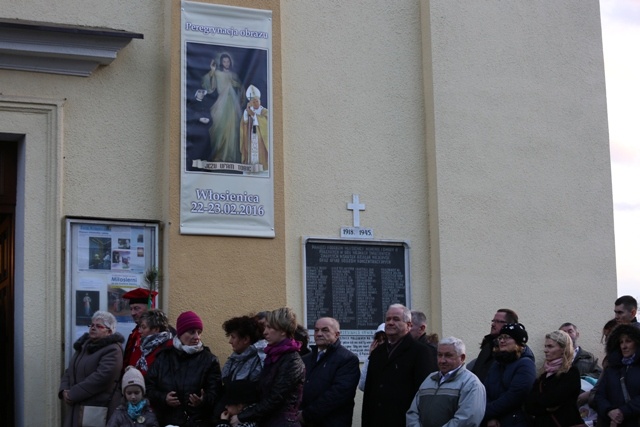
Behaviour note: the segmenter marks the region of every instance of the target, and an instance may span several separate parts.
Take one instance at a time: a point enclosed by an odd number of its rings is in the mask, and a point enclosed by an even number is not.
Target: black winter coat
[[[611,424],[607,413],[613,409],[621,409],[624,419],[621,426],[637,426],[640,419],[640,330],[635,320],[629,325],[620,325],[613,330],[608,338],[606,346],[608,362],[608,366],[602,374],[598,383],[594,402],[598,412],[598,425]],[[627,337],[636,343],[636,349],[635,360],[629,365],[622,364],[621,343],[623,337]],[[622,387],[621,377],[623,376],[630,399],[626,401]]]
[[[148,372],[146,378],[147,395],[157,416],[160,425],[197,426],[209,426],[212,422],[212,413],[215,402],[219,399],[221,388],[221,372],[218,358],[205,346],[202,351],[192,354],[171,347],[161,350]],[[188,395],[193,394],[201,395],[201,390],[205,390],[202,404],[196,407],[188,405]],[[166,402],[166,395],[172,391],[176,392],[182,405],[176,407],[170,407]]]
[[[555,374],[547,377],[545,372],[535,382],[525,404],[525,409],[528,414],[534,417],[533,427],[543,427],[556,426],[558,422],[562,426],[572,426],[584,424],[577,407],[577,399],[580,392],[581,385],[579,372],[575,367],[571,367],[566,373],[560,374]]]
[[[476,359],[471,370],[480,380],[484,384],[490,368],[493,362],[493,350],[496,345],[496,337],[492,335],[486,335],[483,339],[481,345],[481,350]]]
[[[297,350],[291,352],[282,354],[276,362],[270,365],[265,365],[259,383],[260,400],[257,404],[246,409],[237,416],[241,422],[254,421],[261,427],[288,427],[300,426],[296,419],[300,403],[305,375],[305,367]]]
[[[369,363],[365,385],[362,413],[362,426],[373,427],[403,426],[406,422],[406,414],[419,387],[429,373],[437,371],[436,352],[433,347],[416,342],[408,333],[400,340],[390,357],[388,351],[388,344],[378,346],[369,357]]]
[[[311,352],[302,358],[306,368],[306,376],[301,407],[305,426],[320,427],[350,427],[352,423],[355,393],[359,380],[360,374],[358,357],[340,344],[339,339],[328,348],[318,361],[318,347],[313,348]]]

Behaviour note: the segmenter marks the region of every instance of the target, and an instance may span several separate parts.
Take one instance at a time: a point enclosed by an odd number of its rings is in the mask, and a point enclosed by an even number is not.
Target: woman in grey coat
[[[75,352],[66,371],[62,376],[58,395],[66,404],[63,427],[79,427],[84,406],[108,407],[107,420],[120,401],[121,396],[117,387],[123,359],[122,344],[125,338],[116,331],[117,321],[112,314],[102,311],[97,311],[92,318],[88,331],[73,344]]]

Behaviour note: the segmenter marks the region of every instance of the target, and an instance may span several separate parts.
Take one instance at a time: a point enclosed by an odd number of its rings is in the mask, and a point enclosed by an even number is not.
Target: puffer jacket
[[[299,405],[301,400],[305,373],[305,366],[298,352],[293,351],[284,354],[274,363],[263,368],[262,375],[259,385],[260,399],[257,404],[241,412],[237,418],[242,422],[251,421],[255,422],[261,427],[297,427],[301,426],[296,420]]]
[[[142,411],[141,418],[137,418],[136,421],[132,420],[127,411],[127,404],[120,405],[109,419],[106,427],[158,427],[160,426],[155,415],[148,404],[145,407]]]
[[[524,402],[529,394],[536,379],[536,373],[535,362],[525,354],[517,359],[507,362],[502,361],[494,354],[494,361],[485,380],[487,399],[485,414],[485,423],[490,420],[497,419],[502,427],[527,427],[528,419],[523,409]]]
[[[79,425],[82,406],[98,406],[110,408],[107,417],[111,415],[121,397],[118,385],[123,355],[121,343],[125,342],[124,337],[118,333],[93,341],[88,338],[90,334],[86,333],[74,343],[74,352],[68,368],[62,376],[59,391],[60,399],[64,390],[69,390],[69,398],[73,401],[73,405],[68,405],[63,423],[64,427],[75,427]]]
[[[147,395],[157,416],[160,425],[197,426],[207,426],[211,425],[212,412],[216,401],[220,398],[221,384],[221,374],[219,360],[206,346],[202,350],[192,355],[172,347],[161,350],[147,373],[146,379]],[[172,391],[176,392],[181,403],[179,407],[171,407],[166,402],[166,395]],[[190,393],[200,395],[204,391],[203,401],[199,406],[195,407],[188,405]]]

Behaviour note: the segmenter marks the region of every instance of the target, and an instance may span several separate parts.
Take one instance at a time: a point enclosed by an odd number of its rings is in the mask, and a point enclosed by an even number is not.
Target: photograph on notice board
[[[131,255],[129,250],[114,250],[112,254],[112,259],[111,270],[128,270],[130,267]]]
[[[118,321],[131,321],[129,303],[127,299],[121,298],[124,294],[136,288],[132,286],[128,286],[108,285],[108,311],[115,316]]]
[[[89,269],[107,270],[111,270],[111,245],[112,239],[109,237],[89,237]]]
[[[99,291],[76,290],[76,325],[90,325],[93,314],[100,309],[100,295]]]

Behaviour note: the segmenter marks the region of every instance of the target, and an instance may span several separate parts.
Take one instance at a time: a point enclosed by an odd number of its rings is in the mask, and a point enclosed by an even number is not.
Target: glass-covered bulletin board
[[[121,298],[123,294],[138,287],[148,287],[144,275],[147,270],[158,266],[158,223],[121,221],[93,220],[66,218],[65,325],[65,366],[67,366],[73,351],[73,343],[87,331],[93,314],[99,310],[108,311],[114,315],[118,322],[117,329],[126,339],[135,325],[130,315],[128,301]]]

